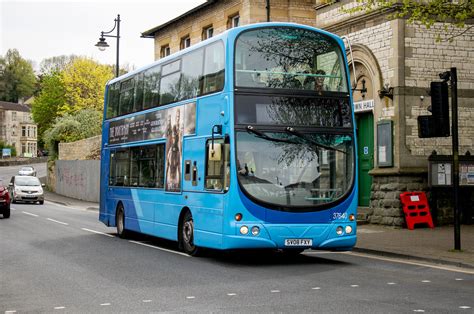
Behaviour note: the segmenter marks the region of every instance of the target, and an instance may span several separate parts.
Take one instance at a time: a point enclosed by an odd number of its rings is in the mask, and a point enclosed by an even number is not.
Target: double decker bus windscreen
[[[248,31],[239,36],[236,44],[235,63],[235,86],[240,87],[252,87],[286,89],[312,90],[321,93],[326,92],[339,92],[348,93],[348,89],[344,65],[341,50],[337,42],[324,34],[298,28],[282,27],[273,27]]]

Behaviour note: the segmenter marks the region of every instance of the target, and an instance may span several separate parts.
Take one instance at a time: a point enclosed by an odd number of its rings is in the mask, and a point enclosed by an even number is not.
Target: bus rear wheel
[[[121,238],[127,238],[128,234],[127,230],[125,228],[125,217],[123,205],[120,203],[117,208],[116,215],[116,221],[117,235]]]
[[[194,245],[194,223],[192,215],[188,210],[184,215],[183,220],[181,224],[180,237],[181,242],[181,246],[184,252],[192,256],[197,256],[199,252],[199,248]]]

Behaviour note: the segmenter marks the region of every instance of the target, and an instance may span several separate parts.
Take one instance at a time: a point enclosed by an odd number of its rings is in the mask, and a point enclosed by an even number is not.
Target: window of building
[[[232,28],[237,27],[240,25],[240,16],[237,12],[237,14],[230,16],[228,22],[228,28]]]
[[[27,131],[26,126],[22,126],[22,137],[26,137],[27,135]]]
[[[170,49],[169,44],[168,44],[161,46],[160,51],[160,58],[163,58],[170,55],[171,54],[171,50]]]
[[[211,26],[210,26],[203,28],[202,39],[203,40],[205,40],[209,38],[213,37],[213,27]]]
[[[182,38],[181,39],[180,45],[180,49],[184,49],[190,47],[191,45],[191,40],[189,36],[190,35],[187,35]]]
[[[12,114],[12,121],[16,121],[17,117],[17,112],[13,111]]]

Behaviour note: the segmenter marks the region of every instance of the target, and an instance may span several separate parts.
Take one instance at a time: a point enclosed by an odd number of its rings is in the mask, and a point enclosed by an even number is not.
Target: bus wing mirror
[[[208,159],[211,161],[221,161],[222,157],[221,143],[213,143],[213,145],[209,145],[208,150]]]

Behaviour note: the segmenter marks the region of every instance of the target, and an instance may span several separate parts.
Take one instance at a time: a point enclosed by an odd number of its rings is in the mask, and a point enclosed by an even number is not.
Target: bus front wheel
[[[184,252],[192,256],[196,256],[200,250],[194,244],[194,223],[192,215],[188,210],[184,215],[183,220],[181,224],[181,232],[180,230],[181,236],[180,235],[181,242],[181,246]]]
[[[117,235],[121,238],[126,238],[128,234],[127,230],[125,228],[125,217],[123,205],[120,203],[117,208],[116,215],[116,221]]]

